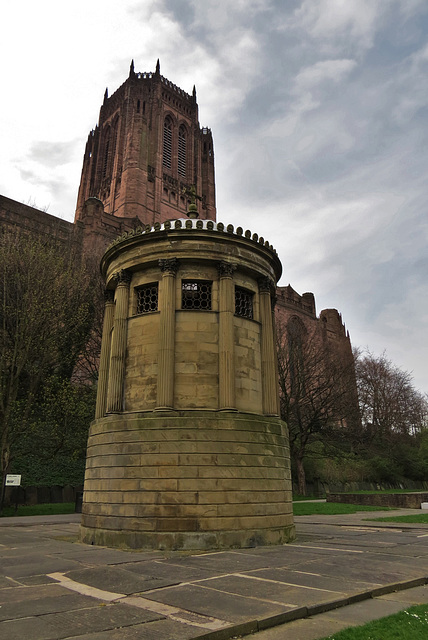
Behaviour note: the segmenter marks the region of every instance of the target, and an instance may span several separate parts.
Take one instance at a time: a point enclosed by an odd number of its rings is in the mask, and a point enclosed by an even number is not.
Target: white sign
[[[13,474],[7,474],[6,476],[6,480],[5,485],[8,486],[20,486],[21,482],[21,475]]]

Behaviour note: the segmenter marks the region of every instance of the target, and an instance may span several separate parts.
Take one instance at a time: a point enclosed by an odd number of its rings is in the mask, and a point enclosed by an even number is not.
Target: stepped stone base
[[[279,418],[229,412],[197,411],[108,415],[92,423],[89,437],[82,519],[81,541],[90,544],[135,548],[198,550],[249,547],[290,542],[295,536],[292,509],[291,484],[287,427]]]

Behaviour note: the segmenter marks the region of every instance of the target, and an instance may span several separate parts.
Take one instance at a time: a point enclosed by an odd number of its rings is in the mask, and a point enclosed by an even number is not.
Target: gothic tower
[[[185,217],[190,203],[196,204],[199,218],[216,220],[213,140],[211,130],[199,126],[195,87],[191,96],[161,75],[158,60],[155,72],[135,73],[132,60],[129,76],[119,89],[110,98],[106,89],[98,125],[89,134],[85,152],[75,217],[75,221],[82,220],[85,202],[90,198],[96,198],[102,202],[105,213],[119,218],[138,219],[145,225]]]

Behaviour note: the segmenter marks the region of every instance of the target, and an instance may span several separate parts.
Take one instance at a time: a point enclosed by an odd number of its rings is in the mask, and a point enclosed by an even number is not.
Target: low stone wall
[[[422,502],[428,502],[428,492],[413,492],[415,493],[377,494],[336,493],[327,494],[326,502],[353,504],[369,506],[420,509]]]

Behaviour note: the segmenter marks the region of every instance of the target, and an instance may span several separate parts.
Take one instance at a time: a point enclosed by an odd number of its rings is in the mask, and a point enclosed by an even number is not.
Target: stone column
[[[103,325],[102,339],[99,369],[97,396],[96,404],[95,419],[103,417],[106,412],[108,381],[110,360],[111,338],[111,333],[113,326],[115,305],[114,300],[114,291],[106,289],[104,294],[105,300],[105,305]]]
[[[168,410],[173,409],[174,399],[175,337],[175,312],[176,308],[175,299],[176,274],[178,269],[178,261],[176,258],[159,260],[159,264],[162,274],[162,292],[160,310],[159,351],[157,392],[157,405],[156,410]]]
[[[125,270],[121,270],[113,277],[117,280],[116,295],[116,301],[114,317],[114,325],[112,339],[110,360],[109,379],[107,398],[107,413],[120,412],[123,410],[123,384],[124,380],[128,315],[129,289],[131,278],[131,274]]]
[[[219,283],[219,409],[224,411],[231,410],[236,410],[235,403],[235,382],[234,359],[233,319],[235,308],[235,301],[233,279],[233,273],[236,267],[230,263],[224,262],[219,262],[218,269],[220,278]]]
[[[265,415],[278,415],[278,381],[276,376],[274,335],[272,319],[272,315],[271,292],[273,288],[273,283],[268,277],[259,280],[261,329],[261,353],[262,375],[263,407],[263,411]]]

